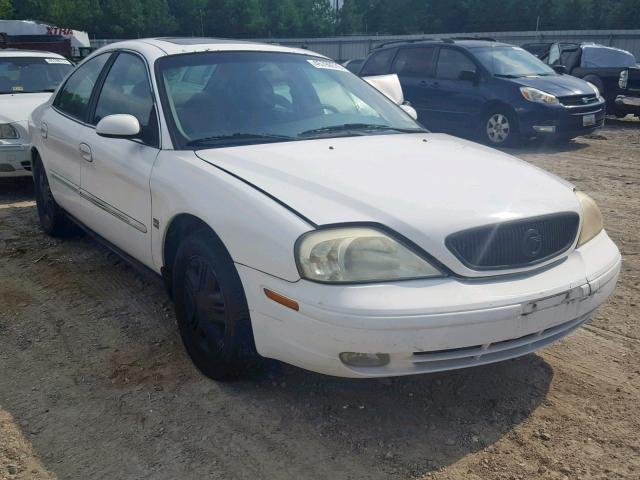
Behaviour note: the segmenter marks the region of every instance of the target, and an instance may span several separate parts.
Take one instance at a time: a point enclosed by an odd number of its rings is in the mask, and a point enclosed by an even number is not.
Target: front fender
[[[291,282],[300,280],[294,257],[294,244],[299,236],[313,229],[311,225],[279,203],[253,187],[197,157],[192,151],[161,151],[155,164],[150,184],[152,199],[152,257],[158,271],[164,266],[163,248],[168,229],[173,219],[182,214],[189,214],[203,221],[219,236],[235,262]]]

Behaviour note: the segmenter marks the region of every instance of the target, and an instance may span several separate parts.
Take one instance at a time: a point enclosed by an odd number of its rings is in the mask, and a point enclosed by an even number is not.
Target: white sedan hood
[[[568,211],[580,212],[579,204],[570,184],[525,162],[493,149],[443,134],[410,134],[351,137],[280,143],[206,150],[197,152],[201,158],[247,181],[281,201],[317,225],[351,222],[373,222],[385,225],[408,238],[455,271],[469,276],[478,275],[465,267],[446,249],[444,241],[449,234],[469,228],[510,220]]]
[[[34,109],[45,102],[51,97],[52,93],[48,92],[40,93],[0,94],[0,123],[26,122]]]

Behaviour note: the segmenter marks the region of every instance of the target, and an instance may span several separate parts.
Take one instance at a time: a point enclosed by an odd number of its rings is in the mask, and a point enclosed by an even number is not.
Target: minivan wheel
[[[212,231],[201,230],[190,235],[183,240],[178,248],[173,269],[174,300],[177,320],[181,336],[187,352],[195,365],[205,376],[216,380],[227,380],[243,376],[255,364],[258,357],[255,347],[248,306],[241,281],[230,255],[220,240]]]
[[[73,225],[62,208],[57,203],[54,198],[50,188],[46,172],[40,158],[36,157],[33,168],[33,174],[34,186],[37,210],[41,227],[48,235],[55,237],[64,237],[70,235],[74,230]]]
[[[510,114],[505,111],[493,111],[484,117],[486,118],[483,123],[483,136],[486,143],[492,146],[509,146],[514,144],[517,136],[516,124],[511,114]]]

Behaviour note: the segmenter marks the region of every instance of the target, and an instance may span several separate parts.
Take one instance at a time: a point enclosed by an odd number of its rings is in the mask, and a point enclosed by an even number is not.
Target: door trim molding
[[[146,234],[148,230],[144,224],[129,216],[106,202],[84,190],[80,188],[79,192],[80,196],[87,200],[99,208],[103,210],[139,231]]]

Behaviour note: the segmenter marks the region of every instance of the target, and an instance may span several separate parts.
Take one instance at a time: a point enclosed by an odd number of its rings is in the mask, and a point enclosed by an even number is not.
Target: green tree
[[[0,19],[11,19],[13,16],[14,12],[13,10],[13,6],[11,0],[0,0]]]

